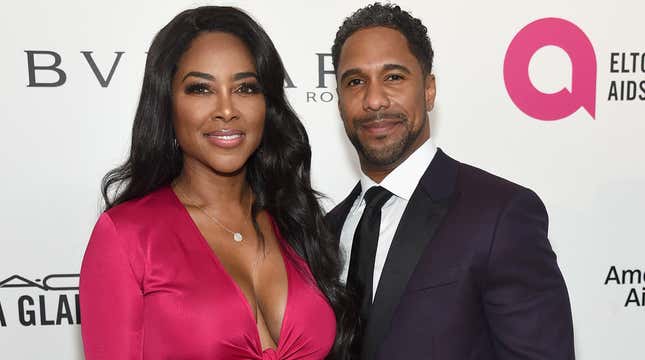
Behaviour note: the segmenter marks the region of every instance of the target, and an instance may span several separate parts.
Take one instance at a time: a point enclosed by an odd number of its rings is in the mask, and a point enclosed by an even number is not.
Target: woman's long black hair
[[[253,208],[254,220],[260,210],[267,210],[274,218],[285,240],[307,263],[319,287],[334,308],[337,320],[337,337],[329,358],[338,359],[345,357],[353,336],[354,315],[350,308],[350,300],[338,278],[341,266],[338,245],[326,227],[323,212],[318,201],[318,193],[312,189],[310,179],[311,150],[305,129],[286,100],[284,89],[285,70],[281,59],[270,38],[252,18],[238,9],[230,7],[205,6],[184,11],[178,15],[156,35],[148,52],[141,94],[132,130],[132,140],[129,157],[124,164],[108,172],[102,182],[102,193],[107,209],[129,200],[141,197],[171,183],[181,173],[183,162],[181,150],[175,145],[172,121],[171,85],[178,61],[196,36],[205,32],[225,32],[237,36],[246,44],[255,60],[256,70],[266,101],[266,117],[263,137],[258,149],[248,160],[246,176],[255,196]]]

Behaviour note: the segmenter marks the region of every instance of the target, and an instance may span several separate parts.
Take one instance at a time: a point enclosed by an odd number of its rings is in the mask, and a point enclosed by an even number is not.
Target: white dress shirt
[[[436,153],[437,149],[431,140],[427,140],[404,161],[389,174],[378,184],[362,172],[360,178],[361,192],[353,204],[343,226],[340,238],[340,245],[345,261],[340,279],[346,282],[354,234],[365,207],[364,195],[368,189],[374,186],[380,186],[390,191],[393,195],[382,207],[380,228],[374,267],[372,300],[374,298],[385,262],[396,230],[411,196]]]

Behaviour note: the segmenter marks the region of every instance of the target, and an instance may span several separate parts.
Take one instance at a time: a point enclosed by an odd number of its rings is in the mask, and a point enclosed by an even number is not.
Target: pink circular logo
[[[597,68],[595,52],[590,41],[584,32],[574,24],[566,20],[558,18],[544,18],[533,22],[521,29],[511,42],[506,53],[504,63],[504,80],[509,96],[517,107],[527,115],[539,120],[548,121],[557,120],[567,117],[582,107],[595,119],[596,89],[596,72]],[[566,88],[552,94],[547,94],[540,91],[532,84],[529,75],[529,64],[534,54],[541,48],[549,45],[558,47],[565,51],[571,60],[572,68],[571,91]]]

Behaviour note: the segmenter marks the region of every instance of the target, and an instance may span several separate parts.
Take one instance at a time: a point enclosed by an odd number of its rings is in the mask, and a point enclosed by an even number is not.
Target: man
[[[328,214],[327,218],[349,260],[345,265],[347,286],[355,295],[361,322],[354,349],[361,359],[500,359],[574,359],[572,320],[567,289],[547,237],[548,217],[542,201],[530,190],[452,159],[430,141],[429,111],[434,107],[435,81],[431,71],[433,54],[426,27],[398,6],[375,4],[358,10],[345,21],[337,32],[332,52],[337,81],[339,108],[346,132],[358,153],[362,172],[359,183],[347,198]]]

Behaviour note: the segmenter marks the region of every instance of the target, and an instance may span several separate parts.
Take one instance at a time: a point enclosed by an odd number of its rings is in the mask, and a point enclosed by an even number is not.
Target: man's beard
[[[388,166],[400,161],[403,156],[413,145],[421,133],[425,125],[422,125],[418,130],[414,130],[408,120],[407,116],[401,113],[379,113],[364,118],[356,119],[353,123],[355,129],[359,128],[365,123],[387,118],[401,120],[400,124],[405,128],[405,132],[399,140],[387,146],[377,149],[368,147],[361,143],[356,130],[347,133],[349,139],[360,156],[370,165],[381,167]],[[425,124],[425,119],[422,124]]]

